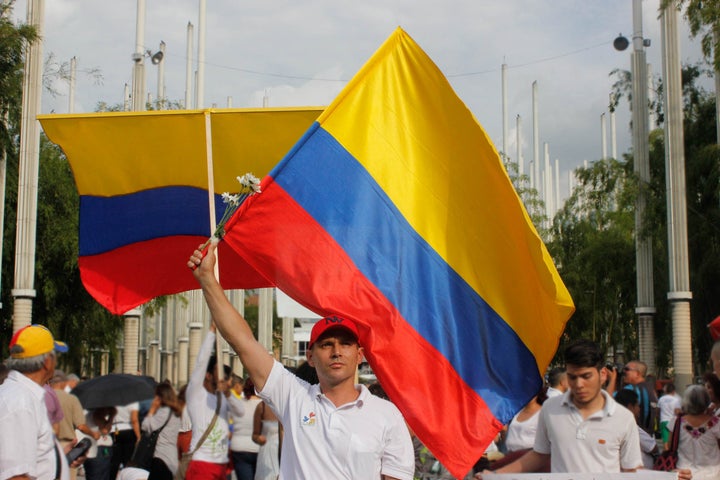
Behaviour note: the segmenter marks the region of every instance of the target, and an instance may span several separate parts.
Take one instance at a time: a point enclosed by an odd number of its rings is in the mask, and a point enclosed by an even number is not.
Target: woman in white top
[[[241,416],[232,415],[232,434],[230,447],[233,464],[237,480],[253,480],[255,476],[259,445],[252,440],[252,436],[254,427],[254,413],[261,400],[255,393],[254,385],[251,379],[247,378],[243,384],[240,379],[238,384],[242,384],[242,397],[240,399],[244,406],[244,414]]]
[[[279,422],[273,411],[268,407],[266,408],[265,402],[261,402],[256,408],[254,418],[254,428],[252,438],[253,441],[260,445],[257,460],[256,472],[254,480],[277,480],[280,471],[279,462],[281,437],[280,434]]]
[[[692,480],[717,480],[720,476],[720,449],[717,444],[720,439],[720,418],[712,414],[707,413],[707,407],[710,402],[710,397],[706,389],[699,385],[691,385],[685,390],[682,400],[682,410],[684,414],[681,419],[680,428],[677,467],[692,470]],[[672,429],[675,423],[674,421],[667,426]]]
[[[179,400],[172,386],[167,383],[159,383],[155,389],[155,396],[148,412],[142,423],[142,430],[149,433],[161,429],[156,445],[148,479],[153,480],[173,480],[178,468],[177,442],[178,434],[181,424],[182,404]]]
[[[539,415],[542,405],[547,398],[547,389],[543,388],[540,392],[527,403],[513,418],[508,426],[505,444],[508,453],[530,449],[534,446],[535,435],[537,428]]]
[[[112,436],[112,428],[113,420],[117,410],[113,407],[105,407],[88,411],[86,415],[86,425],[92,430],[100,432],[100,437],[96,440],[91,437],[85,437],[91,439],[93,445],[88,452],[87,458],[83,464],[85,472],[85,476],[86,480],[109,480],[110,465],[112,454],[113,443]]]

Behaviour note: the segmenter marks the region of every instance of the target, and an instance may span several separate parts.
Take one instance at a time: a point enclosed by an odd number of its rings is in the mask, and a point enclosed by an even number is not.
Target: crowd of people
[[[154,397],[123,405],[112,404],[86,409],[72,392],[80,379],[57,370],[57,356],[69,347],[55,340],[47,328],[36,324],[18,330],[10,341],[10,356],[0,368],[0,479],[77,479],[79,467],[86,480],[211,480],[261,480],[315,478],[439,480],[454,478],[407,426],[401,414],[379,385],[356,384],[357,368],[364,359],[357,326],[350,320],[331,315],[317,322],[311,332],[306,362],[293,372],[275,360],[255,338],[246,320],[228,301],[214,275],[215,245],[205,253],[196,250],[187,262],[202,289],[213,320],[198,353],[188,384],[177,391],[168,381],[154,385]],[[482,478],[487,472],[508,473],[537,472],[570,473],[630,472],[652,467],[658,455],[677,443],[677,476],[682,480],[720,479],[720,341],[710,353],[714,371],[704,376],[702,385],[691,385],[678,392],[673,384],[665,382],[660,393],[647,378],[647,366],[637,359],[620,366],[607,364],[598,344],[586,339],[571,342],[563,352],[564,365],[548,370],[545,384],[510,421],[464,479]],[[248,378],[237,377],[212,354],[218,330],[240,357]],[[79,450],[83,438],[90,447]]]

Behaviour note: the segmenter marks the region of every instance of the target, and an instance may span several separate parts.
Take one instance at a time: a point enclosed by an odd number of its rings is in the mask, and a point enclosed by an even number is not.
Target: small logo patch
[[[307,415],[303,416],[302,421],[302,425],[305,426],[314,426],[316,422],[316,417],[314,412],[311,412]]]
[[[604,445],[606,442],[606,440],[604,439],[600,439],[599,438],[598,443]]]

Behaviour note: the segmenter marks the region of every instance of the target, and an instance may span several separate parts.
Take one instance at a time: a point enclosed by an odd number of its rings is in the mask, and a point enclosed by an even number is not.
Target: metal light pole
[[[647,66],[645,47],[649,45],[649,40],[643,39],[642,22],[642,0],[633,0],[633,52],[631,57],[632,89],[632,121],[634,170],[640,182],[640,188],[636,199],[635,222],[637,305],[635,311],[638,319],[639,359],[648,365],[650,372],[654,373],[656,363],[653,320],[656,310],[654,306],[652,251],[651,240],[645,232],[644,221],[647,200],[645,190],[650,181],[648,138],[648,121]],[[624,50],[627,46],[627,40],[619,36],[614,43],[617,50]]]
[[[144,59],[145,55],[144,40],[145,18],[145,0],[137,0],[137,6],[136,29],[136,42],[135,51],[132,55],[132,59],[134,63],[133,69],[132,90],[132,96],[131,98],[133,111],[141,111],[145,110],[145,101],[146,97]]]
[[[692,294],[690,290],[687,236],[687,214],[686,197],[681,70],[679,56],[678,25],[678,12],[672,5],[661,12],[661,27],[663,50],[663,75],[666,92],[664,101],[665,107],[665,146],[669,271],[669,288],[668,297],[673,325],[673,363],[675,370],[675,382],[680,390],[693,382],[692,347],[690,305]]]
[[[166,107],[165,90],[164,60],[166,48],[165,41],[160,41],[159,50],[152,58],[152,63],[158,66],[157,95],[158,109],[161,110]]]

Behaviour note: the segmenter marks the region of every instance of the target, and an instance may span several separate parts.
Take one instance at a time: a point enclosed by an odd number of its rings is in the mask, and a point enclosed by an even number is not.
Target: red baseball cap
[[[356,324],[351,320],[335,316],[328,316],[316,322],[312,329],[308,348],[311,348],[316,341],[328,330],[332,328],[342,328],[347,330],[353,334],[356,338],[360,338]]]

